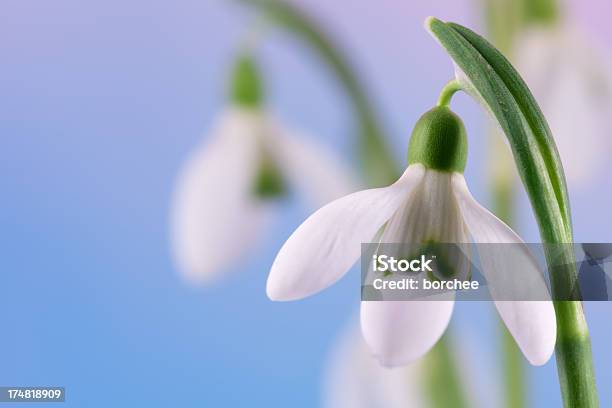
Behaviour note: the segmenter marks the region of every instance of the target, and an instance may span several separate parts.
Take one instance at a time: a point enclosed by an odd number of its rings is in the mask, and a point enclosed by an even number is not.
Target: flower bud
[[[465,128],[461,119],[446,106],[437,106],[421,116],[415,126],[410,140],[408,152],[408,164],[420,163],[428,168],[441,171],[464,173],[467,156],[467,138]]]
[[[233,69],[230,86],[231,98],[232,103],[241,107],[252,108],[257,108],[261,106],[263,99],[263,89],[257,67],[252,57],[248,55],[242,55],[237,60]]]

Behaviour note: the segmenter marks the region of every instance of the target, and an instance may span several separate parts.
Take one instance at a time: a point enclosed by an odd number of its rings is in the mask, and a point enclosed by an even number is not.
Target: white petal
[[[382,243],[420,243],[425,241],[450,242],[448,243],[462,242],[465,238],[465,227],[458,208],[456,204],[451,186],[451,173],[432,170],[428,169],[417,191],[406,199],[405,204],[400,207],[387,224],[381,239]]]
[[[391,218],[385,226],[380,242],[382,246],[382,253],[400,259],[407,251],[411,253],[420,253],[422,243],[433,241],[443,243],[467,243],[467,232],[451,187],[451,173],[432,170],[428,169],[418,189],[413,192]],[[459,251],[454,251],[448,246],[446,253],[450,262],[457,265],[455,277],[459,279],[465,278],[468,274],[470,265],[469,260],[463,253],[468,253],[469,248]],[[424,294],[416,291],[410,291],[418,297]],[[461,262],[460,266],[457,262]]]
[[[171,237],[174,256],[180,270],[188,280],[195,282],[207,282],[215,278],[234,261],[244,254],[254,242],[257,233],[265,220],[266,208],[252,197],[253,177],[257,163],[256,137],[260,119],[254,113],[232,110],[223,115],[206,143],[191,154],[178,176],[171,209]]]
[[[267,294],[273,300],[294,300],[314,294],[334,283],[343,276],[359,257],[362,243],[370,242],[378,230],[398,208],[409,193],[420,181],[424,173],[423,166],[415,165],[409,167],[400,179],[390,187],[360,191],[331,202],[310,216],[289,238],[279,252],[272,266],[267,285]]]
[[[453,185],[457,200],[466,224],[474,240],[479,246],[480,264],[493,299],[548,299],[548,291],[539,267],[520,238],[509,227],[483,207],[474,199],[468,189],[463,176],[456,173],[453,178]],[[518,301],[499,300],[495,302],[497,310],[525,356],[534,365],[541,365],[548,361],[554,350],[556,335],[556,323],[553,302],[536,300]],[[486,244],[504,243],[513,245],[486,245]]]
[[[361,308],[362,330],[365,338],[372,351],[383,365],[394,366],[406,364],[423,356],[438,340],[448,325],[453,309],[454,292],[442,293],[433,300],[430,292],[411,291],[411,295],[416,299],[428,296],[428,300],[409,300],[363,301]],[[401,258],[404,252],[414,247],[417,252],[421,244],[431,240],[450,243],[463,242],[467,239],[465,228],[452,192],[450,173],[427,170],[423,180],[386,224],[380,242],[385,255]],[[467,272],[467,261],[463,266],[458,268],[458,275],[464,276]],[[461,256],[461,260],[468,261],[465,256]],[[401,243],[400,247],[392,243]]]
[[[422,362],[417,362],[407,366],[395,369],[389,369],[381,366],[376,359],[372,357],[367,346],[364,341],[357,324],[352,324],[349,329],[344,331],[333,348],[325,377],[324,398],[323,406],[327,408],[377,408],[381,407],[390,408],[413,408],[426,407],[426,398],[424,394],[423,373]]]
[[[306,135],[287,130],[278,123],[270,121],[272,132],[268,133],[271,143],[272,153],[290,182],[310,203],[315,209],[331,201],[357,190],[359,185],[352,171],[341,159]]]
[[[361,325],[363,335],[371,351],[378,359],[381,364],[390,367],[408,364],[420,358],[435,345],[446,329],[452,314],[454,293],[450,292],[435,296],[441,299],[448,299],[439,301],[361,301]]]

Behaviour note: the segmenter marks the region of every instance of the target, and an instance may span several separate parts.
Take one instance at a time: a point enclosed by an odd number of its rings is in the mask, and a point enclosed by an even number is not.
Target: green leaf
[[[446,23],[430,17],[426,22],[426,27],[445,49],[457,66],[458,79],[466,91],[476,98],[496,119],[508,139],[520,176],[529,196],[539,226],[542,242],[553,245],[545,246],[554,300],[564,299],[555,303],[557,326],[556,357],[560,384],[565,407],[599,407],[589,334],[584,315],[581,302],[564,300],[580,300],[580,292],[573,289],[577,278],[574,253],[567,245],[554,245],[573,242],[570,208],[566,184],[560,158],[548,125],[532,94],[520,76],[504,56],[481,36],[466,28],[454,23]]]
[[[538,220],[543,241],[551,243],[572,241],[570,209],[566,184],[560,158],[548,125],[532,94],[520,76],[505,57],[483,38],[469,29],[454,23],[446,23],[434,18],[429,18],[426,22],[427,28],[446,50],[460,70],[459,80],[467,91],[480,101],[495,118],[508,138],[522,181],[526,188]]]

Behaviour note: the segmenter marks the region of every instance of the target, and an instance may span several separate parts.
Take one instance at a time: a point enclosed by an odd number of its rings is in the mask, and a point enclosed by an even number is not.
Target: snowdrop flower
[[[467,153],[467,137],[461,120],[447,106],[439,106],[424,114],[417,122],[410,141],[408,159],[409,165],[398,181],[387,187],[360,191],[331,202],[310,216],[289,238],[279,252],[272,266],[267,284],[267,295],[273,300],[295,300],[317,293],[340,279],[360,257],[360,244],[370,242],[378,235],[381,243],[404,243],[415,244],[427,242],[456,243],[513,243],[518,245],[506,245],[502,254],[486,251],[479,252],[481,268],[494,300],[499,290],[509,290],[520,295],[523,290],[536,288],[548,294],[543,278],[523,242],[510,228],[479,204],[471,195],[463,175]],[[421,357],[436,343],[448,325],[454,305],[453,293],[448,291],[435,300],[405,301],[361,301],[361,324],[364,337],[372,352],[384,366],[404,365]],[[534,365],[544,364],[550,357],[555,346],[556,326],[554,309],[551,301],[517,301],[497,300],[495,304],[500,315],[527,359]]]
[[[424,408],[438,406],[432,399],[432,392],[438,392],[437,388],[431,387],[432,381],[440,381],[444,376],[434,372],[444,366],[440,361],[440,355],[434,354],[405,366],[391,369],[380,365],[371,354],[361,335],[357,322],[353,322],[350,326],[343,330],[331,351],[323,378],[323,408],[342,408],[346,407],[357,408]],[[453,366],[457,371],[459,384],[470,407],[487,406],[500,406],[496,397],[498,378],[486,367],[479,366],[468,352],[454,353],[464,341],[456,343],[446,339],[446,346],[450,350]],[[438,383],[441,392],[446,392],[446,383]],[[478,378],[479,372],[487,372],[487,378]],[[475,384],[481,385],[486,384],[486,390],[481,387],[476,388]]]
[[[427,399],[422,382],[423,376],[423,361],[416,362],[404,367],[393,369],[382,367],[370,353],[359,331],[358,325],[352,325],[349,330],[343,332],[331,352],[324,378],[323,401],[323,407],[328,408],[376,408],[380,407],[391,408],[422,408],[427,407]]]
[[[557,24],[533,27],[529,29],[517,40],[515,63],[540,104],[555,137],[560,154],[563,160],[563,166],[570,185],[584,184],[594,180],[597,173],[605,163],[612,147],[609,137],[612,126],[612,58],[602,50],[595,46],[596,42],[589,38],[577,27],[561,21]]]
[[[192,152],[180,172],[176,183],[171,212],[171,238],[174,256],[180,270],[187,279],[195,283],[209,282],[220,276],[235,261],[239,261],[256,242],[269,219],[273,203],[286,195],[287,190],[298,190],[315,208],[353,190],[355,185],[349,170],[341,165],[337,158],[299,133],[287,129],[268,114],[262,106],[262,90],[253,60],[243,56],[237,63],[232,80],[232,105],[220,116],[210,135],[203,144]]]

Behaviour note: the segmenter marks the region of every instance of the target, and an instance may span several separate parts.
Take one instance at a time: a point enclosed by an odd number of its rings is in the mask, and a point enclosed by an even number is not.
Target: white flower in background
[[[337,158],[301,134],[288,130],[270,116],[261,106],[261,91],[254,66],[250,58],[241,58],[238,63],[233,79],[233,105],[222,114],[210,135],[189,157],[179,174],[173,198],[171,213],[171,238],[174,256],[181,272],[192,282],[208,282],[221,275],[234,262],[239,263],[257,241],[268,220],[274,202],[285,196],[288,190],[295,190],[315,208],[355,189],[355,184],[348,169],[340,165]]]
[[[430,354],[425,358],[405,366],[391,369],[380,365],[370,353],[357,324],[352,325],[343,331],[332,348],[323,378],[323,408],[330,408],[426,408],[440,405],[431,400],[437,398],[430,393],[448,393],[447,384],[442,382],[449,373],[439,373],[446,363],[451,363],[458,376],[463,396],[470,407],[485,406],[498,406],[495,396],[498,378],[488,371],[487,378],[478,378],[479,382],[473,381],[480,371],[475,369],[473,356],[463,349],[463,353],[456,352],[459,348],[451,341],[445,341],[453,362],[444,362],[439,354]],[[478,393],[472,385],[487,383],[487,389],[478,388]],[[432,387],[432,382],[436,383],[437,387]]]
[[[390,408],[422,408],[427,407],[422,373],[423,361],[416,362],[404,367],[393,369],[382,367],[370,353],[359,331],[359,327],[355,325],[343,333],[332,349],[327,369],[324,376],[323,403],[323,408],[377,408],[381,407]]]
[[[505,224],[475,201],[467,187],[463,174],[467,152],[467,141],[462,121],[446,107],[438,107],[428,112],[417,122],[410,141],[408,167],[398,181],[388,187],[360,191],[331,202],[313,214],[289,237],[273,263],[267,284],[267,294],[273,300],[296,300],[321,291],[341,278],[360,257],[360,244],[374,241],[377,235],[381,243],[402,243],[417,244],[425,242],[458,243],[512,243],[520,245],[506,245],[502,254],[489,250],[480,252],[480,264],[493,298],[498,299],[498,291],[517,294],[517,299],[531,299],[519,295],[525,292],[548,293],[542,275],[521,239]],[[361,305],[361,324],[364,337],[373,353],[383,365],[394,366],[406,364],[421,357],[435,344],[447,327],[453,310],[454,294],[449,292],[438,297],[439,301],[363,301]],[[495,302],[498,312],[528,360],[535,365],[544,364],[550,357],[555,346],[556,324],[553,306],[550,301],[510,301],[500,300]]]
[[[517,40],[515,59],[516,65],[542,108],[556,141],[570,187],[588,183],[596,180],[596,176],[605,164],[612,149],[610,134],[612,128],[612,57],[603,50],[598,48],[595,41],[589,38],[578,27],[562,22],[556,24],[538,26],[528,29]]]

